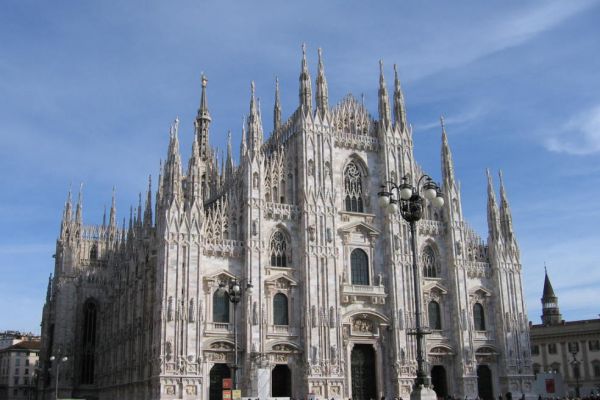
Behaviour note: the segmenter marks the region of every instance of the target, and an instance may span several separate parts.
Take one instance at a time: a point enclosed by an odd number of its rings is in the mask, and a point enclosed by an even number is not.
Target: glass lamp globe
[[[429,187],[424,190],[424,196],[426,199],[431,201],[432,200],[436,197],[437,193],[436,189],[432,187]]]
[[[444,204],[444,200],[443,196],[436,196],[432,201],[433,206],[437,208],[441,208]]]
[[[411,198],[409,197],[412,197],[413,192],[411,187],[407,185],[407,186],[401,188],[400,191],[400,196],[403,200],[407,200]]]
[[[237,282],[232,285],[232,291],[236,294],[240,292],[240,287],[238,283]]]
[[[387,207],[386,210],[388,214],[389,215],[397,213],[398,209],[398,207],[396,203],[394,202],[390,202]]]
[[[390,197],[387,195],[381,195],[379,198],[379,204],[380,206],[386,208],[390,201]]]
[[[250,295],[253,293],[253,285],[250,283],[249,282],[246,288],[246,292],[249,296]]]

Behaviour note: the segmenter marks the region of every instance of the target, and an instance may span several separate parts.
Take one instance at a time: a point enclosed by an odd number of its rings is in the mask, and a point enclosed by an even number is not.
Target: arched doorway
[[[492,374],[489,366],[485,365],[481,365],[477,367],[478,387],[478,395],[480,399],[485,400],[494,400],[493,392],[492,379]]]
[[[271,397],[291,397],[291,388],[292,384],[291,379],[291,371],[287,365],[279,364],[274,367],[271,374]]]
[[[210,371],[209,400],[222,400],[222,392],[223,388],[222,383],[223,383],[223,379],[231,377],[231,373],[230,369],[227,365],[222,363],[218,363],[213,366]]]
[[[431,377],[433,388],[438,398],[442,398],[444,399],[447,397],[448,393],[446,376],[446,372],[444,367],[440,365],[435,365],[431,370]]]
[[[362,344],[355,344],[352,350],[351,357],[352,400],[365,400],[376,399],[376,376],[375,353],[372,345]]]

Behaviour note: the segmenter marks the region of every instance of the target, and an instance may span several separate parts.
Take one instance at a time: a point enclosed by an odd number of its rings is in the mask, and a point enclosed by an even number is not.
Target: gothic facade
[[[54,276],[50,279],[43,315],[40,387],[49,399],[54,394],[55,376],[49,356],[69,355],[69,361],[60,366],[59,396],[104,399],[221,399],[221,378],[231,376],[237,336],[239,362],[236,376],[243,396],[273,396],[303,398],[310,393],[322,398],[357,399],[409,396],[416,368],[414,335],[414,295],[423,297],[424,321],[432,330],[426,341],[427,363],[437,394],[490,399],[507,392],[530,394],[532,377],[527,314],[524,305],[519,250],[514,235],[509,204],[501,181],[499,204],[488,172],[488,239],[485,243],[463,219],[460,191],[445,130],[442,124],[441,158],[442,188],[446,200],[443,209],[426,208],[424,218],[417,224],[421,291],[413,293],[409,227],[399,215],[387,215],[378,205],[377,196],[381,183],[424,174],[413,155],[413,139],[396,70],[391,102],[380,63],[377,119],[350,94],[331,108],[320,50],[314,96],[305,53],[302,58],[299,87],[299,107],[283,121],[277,82],[272,133],[265,139],[260,109],[252,86],[249,112],[242,133],[239,166],[233,162],[231,139],[221,164],[209,142],[211,118],[207,100],[207,80],[203,76],[200,107],[194,123],[194,140],[187,168],[181,162],[178,119],[172,124],[167,155],[154,193],[149,183],[147,195],[130,214],[128,226],[118,227],[114,197],[108,218],[99,225],[84,225],[82,198],[74,206],[68,195],[56,247]],[[237,305],[219,291],[219,284],[236,278],[243,292]]]

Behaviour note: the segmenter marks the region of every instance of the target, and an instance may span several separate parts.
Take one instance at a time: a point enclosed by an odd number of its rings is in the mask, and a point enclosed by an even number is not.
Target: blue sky
[[[444,114],[458,178],[462,184],[463,210],[470,224],[486,239],[486,169],[503,170],[522,256],[525,291],[530,320],[538,323],[545,261],[566,320],[598,317],[595,299],[600,288],[600,213],[597,200],[600,193],[600,1],[517,1],[411,2],[319,1],[286,2],[178,1],[73,1],[53,2],[6,0],[0,6],[0,316],[0,328],[38,331],[48,276],[53,269],[54,246],[67,190],[84,182],[84,223],[100,223],[104,205],[109,205],[112,187],[116,185],[118,210],[122,218],[146,186],[148,173],[156,177],[159,159],[166,156],[169,123],[179,115],[182,152],[186,160],[191,147],[193,119],[199,103],[201,71],[209,77],[208,101],[213,120],[210,142],[223,148],[229,129],[238,148],[243,114],[248,110],[250,80],[254,80],[261,100],[265,127],[270,129],[275,75],[280,78],[284,118],[297,107],[301,43],[306,42],[311,73],[316,73],[316,49],[322,46],[332,105],[350,92],[359,97],[364,93],[365,103],[374,115],[377,109],[378,59],[384,59],[388,85],[393,81],[392,63],[397,63],[414,132],[415,152],[421,165],[440,178],[440,115]]]

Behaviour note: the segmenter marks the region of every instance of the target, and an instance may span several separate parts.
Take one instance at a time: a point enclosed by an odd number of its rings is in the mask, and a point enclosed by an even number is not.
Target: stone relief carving
[[[367,333],[373,333],[373,323],[371,320],[360,318],[356,318],[353,322],[353,330],[354,332]]]

